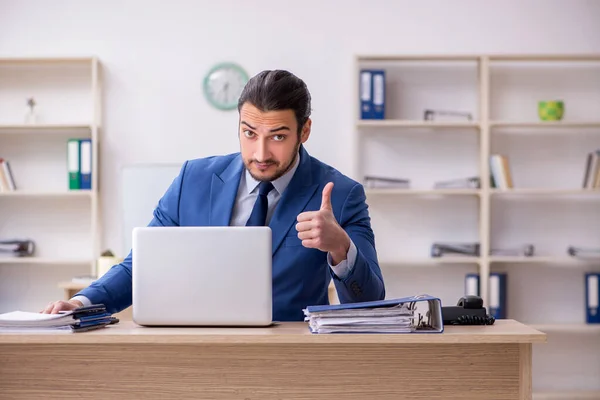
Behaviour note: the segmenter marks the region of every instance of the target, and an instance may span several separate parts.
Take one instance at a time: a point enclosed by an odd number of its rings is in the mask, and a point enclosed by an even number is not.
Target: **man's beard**
[[[269,177],[265,177],[257,176],[253,173],[250,167],[252,163],[256,162],[256,160],[252,160],[246,163],[246,168],[250,174],[255,180],[260,181],[273,181],[279,178],[289,171],[295,163],[297,158],[299,155],[300,140],[295,147],[292,159],[290,161],[286,167],[275,171],[273,175]],[[274,165],[278,166],[279,164],[272,160],[266,160],[265,163]]]

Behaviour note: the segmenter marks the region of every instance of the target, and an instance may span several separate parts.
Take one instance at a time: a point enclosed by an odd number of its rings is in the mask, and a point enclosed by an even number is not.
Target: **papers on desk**
[[[305,318],[312,333],[443,333],[443,321],[441,311],[441,301],[437,298],[427,295],[415,296],[388,300],[334,305],[310,306],[303,310]]]
[[[70,311],[62,311],[56,314],[45,314],[34,312],[17,311],[0,314],[0,329],[4,330],[13,329],[23,330],[56,329],[70,329],[77,332],[101,328],[118,321],[111,314],[107,312],[105,307],[101,304],[78,308]]]
[[[44,314],[31,312],[15,311],[0,315],[0,328],[25,328],[30,327],[34,328],[51,327],[58,327],[69,326],[75,322],[72,311],[64,312],[57,314]]]

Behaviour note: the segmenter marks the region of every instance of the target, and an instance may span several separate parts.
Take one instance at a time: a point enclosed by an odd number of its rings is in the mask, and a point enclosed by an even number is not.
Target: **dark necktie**
[[[259,193],[255,203],[251,214],[245,226],[265,226],[265,224],[268,208],[268,201],[267,196],[270,191],[274,188],[271,182],[264,181],[259,184]]]

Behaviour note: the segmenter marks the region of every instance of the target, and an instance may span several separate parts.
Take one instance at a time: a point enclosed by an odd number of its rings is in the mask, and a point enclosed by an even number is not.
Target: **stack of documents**
[[[92,305],[94,306],[84,307],[69,311],[63,311],[56,314],[45,314],[33,312],[16,311],[2,314],[0,314],[0,329],[34,330],[41,329],[69,329],[75,331],[83,331],[101,328],[106,326],[116,321],[103,305]]]
[[[44,314],[31,312],[17,311],[1,314],[0,315],[0,328],[50,328],[69,327],[74,323],[74,319],[72,315],[72,311],[56,314]]]
[[[307,322],[312,333],[402,333],[425,332],[443,332],[443,323],[441,313],[441,303],[439,299],[426,295],[417,296],[388,300],[334,305],[310,306],[303,310]]]

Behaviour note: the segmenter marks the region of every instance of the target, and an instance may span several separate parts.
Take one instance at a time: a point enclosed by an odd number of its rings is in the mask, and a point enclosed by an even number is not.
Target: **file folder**
[[[90,139],[84,139],[80,141],[80,189],[91,189],[92,183],[92,179],[91,175],[92,171],[92,147]]]
[[[496,319],[506,319],[507,313],[507,274],[492,272],[489,277],[489,313]],[[465,275],[465,295],[470,295],[481,296],[480,291],[480,276],[476,273],[470,273]]]
[[[76,190],[80,189],[80,144],[78,139],[70,139],[67,143],[67,164],[69,184],[69,190]]]
[[[373,101],[373,119],[385,119],[385,96],[386,92],[385,87],[385,70],[373,70],[372,73],[372,80],[373,93],[372,97]]]
[[[600,299],[600,273],[585,273],[585,282],[586,286],[585,290],[586,304],[586,322],[589,324],[595,324],[600,323],[600,311],[599,307]]]
[[[317,334],[332,333],[442,333],[444,329],[442,314],[442,307],[440,299],[429,295],[425,294],[414,296],[378,301],[339,304],[333,305],[322,305],[308,306],[303,311],[311,333]]]
[[[360,98],[361,119],[371,119],[373,115],[372,88],[372,72],[369,70],[360,70],[360,80],[359,84]]]
[[[480,292],[479,275],[474,273],[470,273],[472,274],[467,274],[465,278],[465,289],[464,293],[466,296],[471,295],[476,296],[480,296]]]
[[[506,309],[506,285],[507,275],[504,273],[490,273],[489,286],[489,308],[490,314],[496,319],[506,319],[507,310]]]

